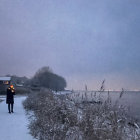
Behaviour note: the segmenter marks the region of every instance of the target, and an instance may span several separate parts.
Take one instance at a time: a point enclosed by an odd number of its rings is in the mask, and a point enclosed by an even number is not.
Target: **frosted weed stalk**
[[[139,132],[134,121],[133,123],[127,116],[127,110],[124,106],[120,106],[118,101],[113,105],[109,90],[108,92],[108,96],[106,100],[102,100],[102,102],[97,102],[101,97],[102,94],[104,94],[104,86],[101,86],[100,94],[94,92],[90,92],[89,96],[93,97],[88,102],[88,90],[85,90],[85,94],[80,95],[80,92],[74,92],[70,95],[66,94],[67,95],[56,95],[51,92],[47,90],[43,90],[39,93],[34,94],[30,94],[23,104],[26,111],[33,111],[34,115],[29,126],[30,131],[33,136],[39,140],[94,140],[92,139],[99,140],[110,140],[108,139],[115,140],[133,140],[131,139],[138,140],[139,138]],[[119,101],[123,95],[121,91]],[[83,99],[81,101],[77,98]],[[104,85],[104,82],[101,84]]]

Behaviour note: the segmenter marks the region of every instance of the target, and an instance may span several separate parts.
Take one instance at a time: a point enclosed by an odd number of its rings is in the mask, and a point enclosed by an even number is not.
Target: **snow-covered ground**
[[[22,105],[22,101],[25,100],[26,97],[20,96],[18,98],[18,95],[15,99],[14,109],[14,113],[12,114],[10,114],[8,113],[7,104],[5,103],[5,98],[1,98],[4,99],[4,101],[2,102],[0,102],[0,140],[34,140],[32,136],[29,133],[29,131],[27,127],[28,123],[28,120],[25,114],[25,113],[24,109]]]

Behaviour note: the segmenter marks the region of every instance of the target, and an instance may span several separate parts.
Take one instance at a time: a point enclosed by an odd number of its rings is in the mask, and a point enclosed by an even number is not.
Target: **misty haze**
[[[140,0],[108,0],[104,1],[94,0],[17,0],[12,1],[8,0],[0,0],[0,140],[140,140],[140,55],[140,25]]]

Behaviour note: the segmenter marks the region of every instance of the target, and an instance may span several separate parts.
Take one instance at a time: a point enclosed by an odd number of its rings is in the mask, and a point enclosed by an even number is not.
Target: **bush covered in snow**
[[[33,112],[29,114],[30,118],[30,126],[29,124],[30,133],[36,138],[40,140],[97,140],[132,140],[132,139],[136,140],[140,139],[139,134],[139,129],[138,125],[127,116],[127,109],[122,106],[119,106],[117,102],[114,106],[111,102],[111,98],[108,96],[107,100],[100,102],[87,102],[89,101],[76,102],[68,95],[57,95],[48,90],[43,90],[38,93],[30,94],[24,102],[23,105],[27,112]]]

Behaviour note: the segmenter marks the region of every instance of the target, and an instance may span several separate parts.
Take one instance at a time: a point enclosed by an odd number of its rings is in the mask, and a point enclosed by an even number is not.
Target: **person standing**
[[[8,109],[9,113],[15,113],[13,111],[14,103],[14,99],[15,91],[13,85],[10,85],[7,89],[6,103],[8,104]]]

